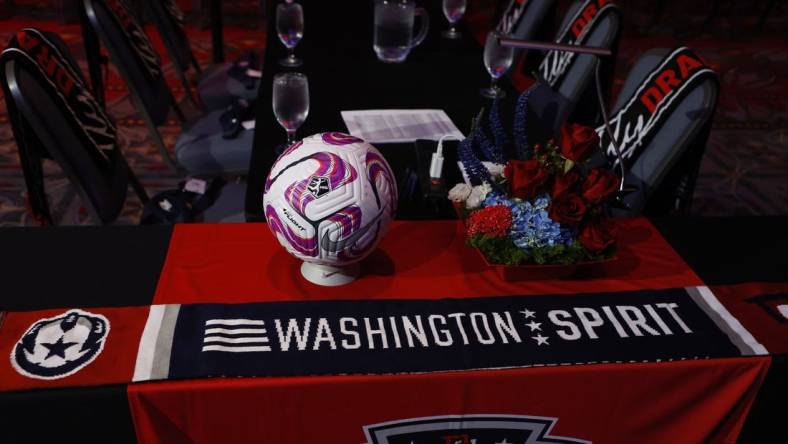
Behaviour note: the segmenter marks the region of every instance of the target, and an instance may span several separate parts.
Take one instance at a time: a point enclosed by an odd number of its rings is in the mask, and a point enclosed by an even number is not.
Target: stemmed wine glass
[[[307,117],[309,110],[309,94],[307,77],[304,74],[292,72],[277,74],[274,78],[273,83],[272,104],[274,113],[278,122],[287,132],[287,146],[291,145],[295,140],[296,130],[300,127]]]
[[[443,37],[450,39],[457,39],[461,37],[461,35],[455,28],[456,23],[460,20],[466,10],[467,0],[443,0],[442,7],[444,15],[449,22],[450,28],[442,33]]]
[[[302,65],[302,60],[295,57],[294,53],[294,49],[303,36],[304,27],[303,10],[300,4],[291,2],[288,2],[277,5],[276,20],[278,37],[283,44],[288,50],[288,56],[279,61],[280,65],[287,67],[296,67]]]
[[[484,63],[487,70],[491,77],[491,86],[481,90],[482,96],[495,99],[504,97],[506,95],[504,91],[499,88],[495,82],[506,73],[510,67],[513,61],[513,49],[509,47],[505,47],[501,45],[499,39],[505,36],[499,32],[490,32],[487,36],[484,51]]]

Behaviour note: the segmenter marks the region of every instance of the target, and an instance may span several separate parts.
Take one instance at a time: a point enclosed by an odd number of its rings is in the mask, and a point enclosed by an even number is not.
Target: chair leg
[[[27,192],[27,200],[34,219],[39,225],[46,226],[54,225],[54,220],[51,214],[46,194],[41,153],[26,136],[32,130],[22,121],[21,125],[25,126],[26,130],[20,132],[18,141],[19,145],[18,153],[24,176]]]
[[[198,79],[201,78],[201,77],[203,73],[198,61],[196,59],[193,53],[193,52],[190,51],[190,60],[192,65],[195,70]]]
[[[197,109],[201,109],[200,105],[197,102],[193,94],[194,94],[185,73],[181,69],[176,69],[177,74],[181,82],[184,89],[184,92],[188,99],[191,104]],[[184,120],[180,121],[183,125]]]
[[[172,108],[176,116],[176,117],[181,125],[185,124],[187,120],[180,106],[177,102],[172,94],[170,94],[170,100]],[[191,99],[191,94],[190,97]]]
[[[141,183],[128,164],[124,159],[123,161],[128,171],[128,177],[129,183],[133,190],[140,200],[141,204],[144,205],[148,203],[150,199],[149,196]]]
[[[170,156],[162,137],[155,123],[139,98],[135,94],[131,94],[132,98],[137,109],[140,113],[149,130],[150,135],[156,145],[162,159],[171,171],[177,173],[181,173],[182,171],[177,165],[174,159]],[[177,115],[183,118],[183,115],[179,107],[174,106]],[[170,98],[173,104],[176,105],[173,97],[170,94]]]

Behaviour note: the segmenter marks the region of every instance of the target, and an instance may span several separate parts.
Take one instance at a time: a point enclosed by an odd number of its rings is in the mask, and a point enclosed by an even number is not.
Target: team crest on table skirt
[[[63,378],[72,375],[91,363],[102,351],[110,329],[110,323],[104,316],[76,309],[73,309],[54,317],[39,320],[30,326],[15,345],[10,356],[12,366],[19,373],[30,378],[50,380]]]
[[[550,443],[554,444],[581,443],[591,443],[581,439],[552,436],[550,433],[558,418],[514,415],[472,415],[454,415],[414,418],[364,426],[367,444],[391,444],[408,443],[412,444],[443,443],[451,444],[524,443],[533,444]]]

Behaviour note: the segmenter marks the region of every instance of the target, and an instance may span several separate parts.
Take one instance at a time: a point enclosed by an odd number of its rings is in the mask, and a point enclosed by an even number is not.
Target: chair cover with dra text
[[[553,19],[557,2],[553,0],[511,0],[500,19],[496,30],[517,39],[528,40],[536,39],[540,40],[549,38],[554,32]],[[517,65],[518,61],[527,54],[529,54],[523,69],[527,75],[538,66],[541,56],[535,51],[528,52],[517,49],[515,55],[513,65]]]
[[[686,209],[690,203],[695,181],[705,147],[719,91],[718,75],[696,54],[685,46],[672,50],[652,50],[643,55],[634,66],[626,80],[610,120],[612,133],[618,143],[627,173],[625,182],[638,190],[624,198],[633,211],[653,215]],[[603,149],[611,164],[618,168],[618,154],[615,146],[604,126],[597,128]]]
[[[187,35],[184,29],[183,13],[174,0],[146,0],[147,9],[161,36],[187,94],[191,94],[191,88],[186,76],[191,66],[198,76],[197,92],[204,109],[213,110],[224,108],[232,104],[233,100],[239,98],[251,101],[257,97],[259,84],[259,79],[247,76],[246,71],[247,67],[257,70],[260,66],[247,66],[248,62],[242,59],[235,62],[212,66],[203,73],[191,49]]]
[[[612,49],[613,57],[597,60],[597,56],[555,50],[547,52],[539,67],[538,74],[541,79],[568,101],[568,117],[571,122],[593,125],[599,121],[599,103],[596,90],[595,71],[597,63],[601,63],[600,72],[603,96],[607,96],[607,91],[612,81],[616,54],[621,31],[621,14],[619,9],[611,0],[584,0],[574,3],[570,8],[560,29],[555,41],[562,44],[598,47]]]
[[[160,70],[153,66],[158,58],[144,30],[130,11],[124,0],[84,0],[89,20],[109,52],[113,62],[119,69],[138,105],[138,109],[145,119],[164,159],[172,163],[167,149],[156,126],[162,124],[171,109],[180,112]],[[193,175],[208,177],[227,174],[247,174],[252,147],[253,131],[241,131],[231,137],[224,137],[220,121],[223,112],[219,110],[203,115],[184,125],[183,132],[176,142],[177,165]]]
[[[67,51],[64,43],[56,35],[28,28],[16,33],[0,58],[2,69],[2,82],[7,101],[34,216],[46,223],[54,223],[48,209],[41,168],[41,156],[50,156],[59,164],[78,191],[91,216],[99,223],[109,223],[117,217],[124,204],[130,179],[143,202],[148,198],[136,182],[116,144],[116,127],[90,92],[78,67]]]

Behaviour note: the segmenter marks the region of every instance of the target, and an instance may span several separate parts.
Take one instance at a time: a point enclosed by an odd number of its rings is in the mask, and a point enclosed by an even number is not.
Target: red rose
[[[577,172],[571,171],[570,172],[561,176],[556,176],[552,189],[551,196],[552,200],[559,199],[566,194],[572,191],[580,180],[580,176]]]
[[[611,171],[599,169],[592,169],[582,185],[582,197],[589,203],[596,203],[606,198],[618,189],[620,182],[620,178]]]
[[[561,224],[569,224],[574,225],[579,223],[582,219],[586,211],[586,206],[583,200],[575,194],[569,194],[561,198],[552,201],[549,208],[549,216],[552,220]]]
[[[609,221],[605,220],[597,220],[584,226],[578,235],[578,239],[585,248],[590,252],[595,254],[603,251],[615,243],[615,233],[613,228]]]
[[[560,147],[561,155],[565,158],[577,162],[581,162],[588,159],[595,150],[599,149],[600,143],[599,137],[594,129],[583,125],[575,124],[567,124],[561,127],[561,136]]]
[[[537,160],[511,160],[507,164],[504,170],[504,174],[509,183],[511,197],[523,199],[532,199],[549,178],[548,174]]]

